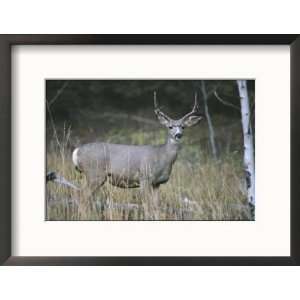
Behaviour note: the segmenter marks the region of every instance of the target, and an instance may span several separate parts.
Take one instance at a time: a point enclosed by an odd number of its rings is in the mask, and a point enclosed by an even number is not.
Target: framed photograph
[[[296,35],[1,35],[0,40],[0,135],[0,188],[2,194],[0,204],[0,262],[5,265],[299,265],[300,246],[299,195],[296,181],[300,174],[298,161],[300,128],[297,121],[300,92],[300,37]]]

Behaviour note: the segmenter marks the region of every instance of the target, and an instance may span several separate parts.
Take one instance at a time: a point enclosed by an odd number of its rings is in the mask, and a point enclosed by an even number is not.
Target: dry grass
[[[209,157],[206,150],[201,151],[198,144],[191,144],[184,146],[175,164],[169,181],[160,187],[160,205],[153,208],[160,220],[250,220],[251,216],[244,192],[242,163],[241,154],[233,151],[226,153],[217,161]],[[152,196],[140,193],[138,189],[123,189],[114,187],[108,183],[91,195],[85,192],[80,193],[50,182],[47,186],[47,220],[151,220],[154,212],[147,209]],[[71,160],[71,150],[69,146],[70,135],[68,131],[62,135],[60,143],[56,137],[48,142],[47,153],[47,170],[54,170],[79,186],[84,186],[85,178],[75,170]],[[150,138],[146,134],[140,135],[136,131],[130,135],[130,141],[145,144],[153,138],[149,132]],[[161,140],[163,136],[159,131],[156,136],[156,142]],[[114,139],[114,135],[110,133],[111,142],[119,141],[118,136]]]

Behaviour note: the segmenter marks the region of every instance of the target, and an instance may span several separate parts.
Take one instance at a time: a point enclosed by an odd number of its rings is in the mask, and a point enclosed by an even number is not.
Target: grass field
[[[246,199],[242,163],[242,147],[240,129],[240,123],[216,126],[216,137],[219,149],[219,156],[217,160],[211,157],[209,147],[206,125],[197,127],[185,133],[182,148],[174,165],[169,182],[160,186],[160,205],[154,208],[160,220],[251,220],[251,214]],[[47,220],[151,220],[152,216],[147,209],[147,202],[152,195],[142,195],[138,189],[123,189],[114,187],[108,183],[91,195],[84,192],[80,193],[54,183],[48,183],[46,191]],[[71,160],[72,146],[87,142],[90,134],[92,140],[131,144],[157,144],[163,142],[166,133],[164,129],[122,127],[108,130],[98,135],[94,132],[74,130],[74,132],[61,125],[61,131],[53,133],[50,129],[47,140],[47,171],[55,171],[78,186],[84,186],[86,177],[75,170]]]

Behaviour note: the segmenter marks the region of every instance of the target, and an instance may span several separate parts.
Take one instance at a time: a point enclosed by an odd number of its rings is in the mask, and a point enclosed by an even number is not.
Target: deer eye
[[[169,126],[169,129],[172,129],[173,127],[174,126]]]
[[[186,127],[182,126],[180,127],[183,129]]]

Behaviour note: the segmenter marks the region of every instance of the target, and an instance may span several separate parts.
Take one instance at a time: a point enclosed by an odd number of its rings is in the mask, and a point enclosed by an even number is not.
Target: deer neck
[[[170,135],[168,135],[167,138],[165,145],[164,145],[168,151],[169,151],[172,156],[172,153],[175,157],[176,158],[177,153],[180,148],[181,145],[180,142],[176,141],[175,138],[174,138]]]
[[[169,178],[173,163],[176,161],[178,151],[180,147],[180,144],[175,139],[168,135],[167,139],[165,143],[166,144],[161,145],[159,149],[159,160],[161,164],[161,166],[164,166],[163,170],[164,169],[166,173],[166,178]]]

